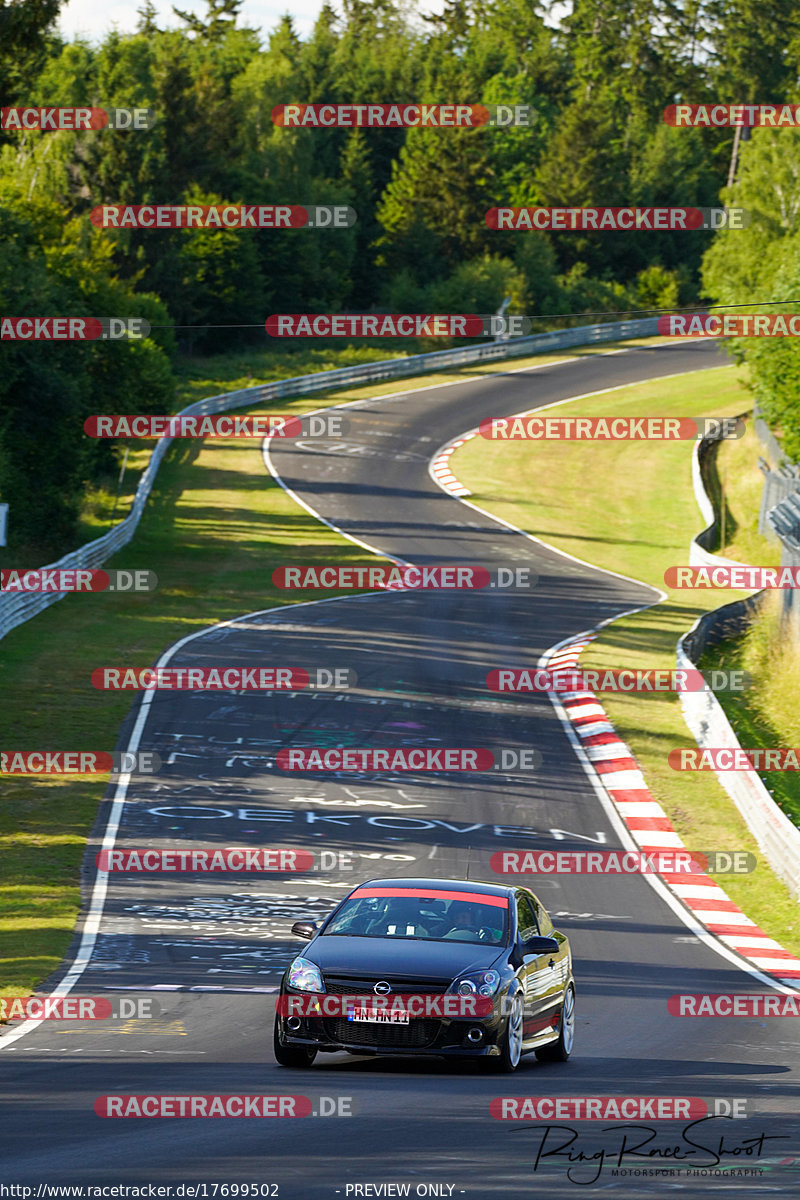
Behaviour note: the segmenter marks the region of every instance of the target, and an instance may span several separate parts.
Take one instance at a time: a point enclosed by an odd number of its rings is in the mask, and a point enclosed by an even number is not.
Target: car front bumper
[[[371,1054],[489,1057],[500,1055],[499,1044],[505,1032],[507,1018],[496,1012],[483,1019],[413,1018],[405,1025],[354,1022],[344,1017],[302,1017],[291,1019],[291,1029],[286,1018],[280,1017],[281,1039],[287,1046],[305,1046],[323,1052],[351,1051],[356,1053]]]

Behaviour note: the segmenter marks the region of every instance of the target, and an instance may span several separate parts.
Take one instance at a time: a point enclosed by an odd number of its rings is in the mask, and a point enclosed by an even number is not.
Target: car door
[[[560,955],[553,953],[536,953],[525,949],[525,942],[534,936],[553,936],[553,930],[545,911],[533,894],[520,889],[516,894],[518,953],[522,963],[521,976],[525,990],[525,1012],[523,1035],[526,1041],[543,1038],[552,1032],[554,1020],[560,1008],[563,986],[560,982],[563,969],[559,964]],[[541,927],[541,923],[549,927],[546,935]]]
[[[541,956],[543,963],[549,967],[547,978],[550,988],[548,998],[548,1012],[553,1016],[560,1010],[564,990],[571,971],[571,962],[568,938],[554,929],[552,922],[545,908],[533,893],[525,888],[525,893],[530,901],[538,927],[540,936],[554,937],[560,943],[559,953]]]

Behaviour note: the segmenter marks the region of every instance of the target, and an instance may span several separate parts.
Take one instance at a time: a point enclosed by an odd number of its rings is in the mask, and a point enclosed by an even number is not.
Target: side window
[[[528,897],[521,893],[517,894],[517,908],[518,930],[520,940],[524,941],[539,934],[539,929],[532,905]]]
[[[539,930],[542,937],[551,937],[553,933],[553,922],[548,916],[546,908],[542,908],[541,904],[536,906],[536,916],[539,921]]]
[[[530,897],[539,929],[539,933],[543,936],[551,936],[553,929],[553,925],[546,911],[539,901],[534,897]]]

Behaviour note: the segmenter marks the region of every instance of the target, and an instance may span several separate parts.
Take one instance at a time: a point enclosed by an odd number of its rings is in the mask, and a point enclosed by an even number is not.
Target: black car
[[[280,1066],[309,1067],[319,1052],[488,1058],[500,1071],[514,1072],[523,1054],[533,1051],[540,1060],[565,1061],[572,1052],[576,998],[568,937],[554,929],[545,908],[528,888],[459,880],[396,878],[372,880],[358,885],[322,922],[295,922],[291,932],[310,941],[303,955],[294,959],[282,978],[275,1019],[274,1052]]]

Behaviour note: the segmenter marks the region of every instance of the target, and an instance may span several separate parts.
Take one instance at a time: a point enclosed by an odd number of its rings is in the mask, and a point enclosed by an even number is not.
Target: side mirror
[[[526,941],[523,945],[523,950],[527,953],[543,955],[548,954],[554,954],[560,952],[560,944],[557,939],[547,936],[534,936]]]
[[[291,932],[303,940],[310,940],[316,934],[318,926],[316,921],[296,921],[291,928]]]

